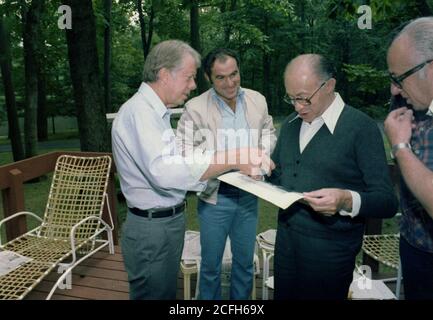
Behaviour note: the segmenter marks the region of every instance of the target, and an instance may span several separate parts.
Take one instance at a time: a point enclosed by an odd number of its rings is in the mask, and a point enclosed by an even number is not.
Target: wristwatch
[[[402,143],[404,142],[393,145],[390,154],[392,159],[395,159],[397,151],[401,149],[407,148],[411,150],[413,149],[409,143]]]

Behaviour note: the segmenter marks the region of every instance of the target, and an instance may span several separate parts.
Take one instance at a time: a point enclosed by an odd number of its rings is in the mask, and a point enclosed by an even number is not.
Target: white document
[[[25,263],[32,260],[32,258],[30,258],[23,256],[11,251],[0,251],[0,277],[16,269]]]
[[[252,178],[239,172],[229,172],[218,177],[219,180],[237,187],[243,190],[251,193],[269,202],[270,202],[283,209],[287,208],[295,202],[303,198],[303,194],[296,192],[289,192],[279,187],[274,185],[267,182],[255,180]]]

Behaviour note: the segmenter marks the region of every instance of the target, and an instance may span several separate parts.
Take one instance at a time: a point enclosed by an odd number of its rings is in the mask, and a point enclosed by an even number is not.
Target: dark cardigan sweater
[[[342,238],[362,236],[365,217],[386,218],[392,217],[397,212],[398,204],[391,182],[381,135],[376,123],[363,113],[351,107],[346,105],[339,118],[332,135],[325,123],[312,139],[301,154],[299,148],[299,136],[302,119],[299,118],[290,123],[288,122],[295,117],[294,113],[283,123],[276,147],[272,155],[272,159],[277,166],[269,180],[287,190],[302,192],[306,192],[324,188],[336,188],[347,189],[358,192],[361,197],[361,208],[358,216],[353,218],[336,214],[331,217],[326,217],[314,211],[310,206],[298,202],[285,210],[280,210],[280,220],[284,220],[300,232],[320,237]]]

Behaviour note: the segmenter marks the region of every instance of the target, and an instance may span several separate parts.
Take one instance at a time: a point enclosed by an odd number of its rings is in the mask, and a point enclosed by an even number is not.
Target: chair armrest
[[[77,223],[71,228],[70,235],[71,250],[72,252],[73,258],[71,263],[75,263],[76,259],[75,238],[76,229],[82,224],[88,221],[89,220],[97,220],[104,225],[105,228],[112,231],[112,229],[102,218],[95,216],[90,216],[83,219]]]
[[[1,228],[4,223],[17,217],[23,215],[28,215],[33,217],[40,221],[42,223],[43,220],[38,216],[35,214],[31,212],[25,211],[20,211],[22,212],[18,212],[8,217],[1,220],[0,223],[0,230],[1,232]],[[1,236],[0,239],[0,246],[2,245],[1,240]]]

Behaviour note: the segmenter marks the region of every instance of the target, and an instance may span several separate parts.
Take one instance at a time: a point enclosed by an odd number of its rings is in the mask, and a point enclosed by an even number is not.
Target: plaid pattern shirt
[[[413,195],[405,184],[403,179],[401,179],[401,200],[402,218],[400,228],[401,235],[413,246],[421,250],[433,253],[433,220],[419,202]],[[433,170],[433,116],[424,115],[416,117],[415,121],[416,127],[412,133],[411,142],[412,148],[416,156],[431,170]]]

